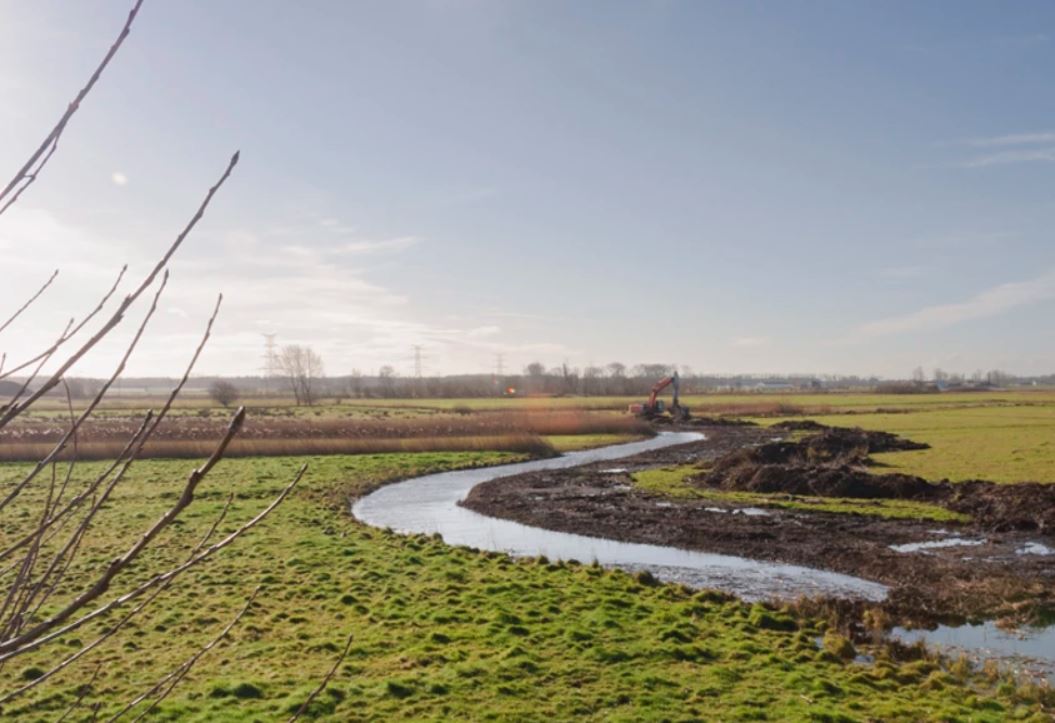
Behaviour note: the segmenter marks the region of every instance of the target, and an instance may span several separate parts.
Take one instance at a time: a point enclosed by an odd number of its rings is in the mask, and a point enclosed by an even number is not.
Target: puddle
[[[667,432],[649,440],[569,453],[560,457],[488,468],[454,471],[416,478],[384,487],[354,503],[352,515],[368,524],[405,533],[440,534],[446,543],[522,556],[544,555],[554,560],[596,561],[601,564],[632,571],[646,569],[661,580],[680,583],[697,588],[713,588],[727,591],[749,601],[819,595],[874,600],[884,600],[888,589],[880,584],[842,574],[802,567],[647,544],[627,543],[575,534],[545,530],[510,521],[487,517],[458,505],[474,486],[484,482],[529,471],[564,468],[633,455],[642,452],[704,439],[701,433]]]
[[[984,539],[974,540],[954,537],[941,540],[911,543],[889,546],[892,550],[903,553],[908,553],[933,549],[964,546],[976,546],[985,544],[988,541]]]
[[[1041,543],[1035,542],[1029,542],[1016,550],[1016,554],[1021,555],[1050,555],[1055,554],[1055,550]]]
[[[946,654],[956,655],[963,654],[980,663],[986,660],[993,660],[1009,671],[1043,678],[1055,684],[1055,626],[1007,631],[1001,630],[991,621],[978,625],[940,626],[934,630],[906,630],[898,627],[891,631],[891,636],[910,644],[921,640]]]
[[[612,468],[602,469],[598,471],[603,474],[621,474],[625,473],[629,470],[624,467],[616,467]]]
[[[748,507],[744,508],[739,508],[731,510],[732,514],[741,514],[747,516],[770,516],[769,512],[760,508],[752,507]]]

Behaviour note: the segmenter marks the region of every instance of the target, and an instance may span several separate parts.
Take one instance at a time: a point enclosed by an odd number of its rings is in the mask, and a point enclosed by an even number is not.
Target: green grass
[[[893,452],[873,455],[873,459],[884,466],[875,470],[907,473],[931,480],[949,479],[955,481],[982,479],[1007,483],[1026,481],[1055,482],[1055,401],[1043,404],[1037,403],[944,409],[923,409],[909,413],[888,414],[821,415],[808,417],[822,423],[835,426],[859,426],[866,429],[887,431],[931,445],[931,449]],[[767,423],[778,420],[758,420]]]
[[[687,477],[700,472],[699,468],[690,465],[646,470],[632,474],[634,484],[641,489],[668,497],[701,499],[747,506],[772,507],[813,512],[862,515],[898,519],[916,519],[940,522],[968,522],[970,517],[948,510],[936,505],[906,500],[867,499],[832,497],[819,497],[783,494],[702,489],[688,483]]]
[[[643,439],[641,436],[629,434],[586,434],[584,435],[545,435],[541,438],[559,452],[575,451],[631,442]]]
[[[898,664],[881,655],[876,665],[857,665],[815,645],[825,626],[789,615],[590,566],[527,561],[447,546],[432,538],[402,536],[357,525],[346,515],[344,498],[391,478],[467,465],[511,461],[513,456],[484,453],[422,453],[315,458],[301,490],[260,527],[215,560],[191,572],[89,662],[2,711],[5,719],[53,720],[69,705],[98,662],[102,672],[84,703],[101,703],[103,717],[188,657],[233,617],[254,585],[264,585],[256,603],[227,641],[205,656],[151,719],[201,721],[282,719],[295,710],[331,666],[351,633],[352,651],[310,713],[323,720],[404,719],[429,720],[560,720],[575,716],[596,720],[724,719],[779,720],[998,720],[1043,715],[1007,682],[994,687],[976,678],[964,683],[928,660]],[[178,559],[208,526],[232,489],[238,496],[224,530],[251,516],[286,482],[301,458],[246,458],[223,461],[203,486],[197,502],[141,563],[139,576]],[[169,504],[189,466],[185,461],[149,460],[137,465],[95,529],[94,543],[84,550],[73,573],[97,569]],[[20,658],[0,671],[2,690],[93,638],[86,628],[38,654]],[[0,467],[0,481],[13,479],[21,465]]]

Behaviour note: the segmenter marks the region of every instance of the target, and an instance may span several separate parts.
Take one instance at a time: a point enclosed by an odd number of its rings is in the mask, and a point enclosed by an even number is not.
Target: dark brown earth
[[[545,528],[627,541],[668,545],[827,569],[884,583],[892,590],[882,609],[890,621],[906,624],[958,623],[966,619],[1005,617],[1019,621],[1055,608],[1055,555],[1017,554],[1031,542],[1055,549],[1055,485],[1008,486],[983,482],[934,484],[906,475],[874,475],[865,468],[869,452],[905,448],[912,443],[887,435],[848,430],[825,431],[798,444],[774,440],[783,430],[724,425],[700,427],[708,439],[619,460],[565,470],[535,472],[481,484],[471,492],[464,504],[479,512]],[[707,500],[664,498],[632,487],[630,474],[642,468],[701,463],[697,484],[717,488],[813,495],[919,499],[973,515],[972,523],[958,524],[767,508],[764,515],[745,514],[739,506]],[[892,545],[941,540],[952,536],[985,543],[905,553],[891,549]]]

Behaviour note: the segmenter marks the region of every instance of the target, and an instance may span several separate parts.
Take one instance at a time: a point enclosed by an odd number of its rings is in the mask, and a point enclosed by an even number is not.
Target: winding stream
[[[569,453],[559,457],[485,468],[454,471],[419,477],[388,485],[356,501],[351,511],[356,518],[368,524],[405,533],[440,534],[446,543],[523,556],[543,555],[554,560],[593,562],[630,571],[648,570],[659,579],[698,588],[720,589],[749,601],[819,595],[880,601],[886,597],[887,588],[880,584],[842,574],[796,566],[655,545],[623,542],[543,529],[482,515],[459,505],[473,487],[487,481],[531,471],[568,468],[589,463],[631,456],[642,452],[704,439],[702,433],[666,432],[648,440]]]

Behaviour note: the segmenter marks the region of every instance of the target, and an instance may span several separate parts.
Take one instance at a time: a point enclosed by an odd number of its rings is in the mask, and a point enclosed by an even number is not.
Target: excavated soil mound
[[[705,485],[727,490],[833,497],[933,500],[943,497],[942,486],[929,483],[919,478],[900,474],[874,475],[860,468],[847,465],[740,464],[729,468],[712,471],[700,479]]]
[[[952,483],[946,480],[934,483],[906,474],[873,474],[867,469],[872,463],[869,455],[873,453],[927,448],[927,446],[889,433],[856,429],[824,428],[822,432],[798,442],[776,442],[738,450],[720,458],[690,481],[699,486],[728,490],[812,496],[917,500],[932,502],[972,517],[979,527],[995,531],[1030,530],[1049,532],[1055,529],[1055,485],[1028,483],[1005,485],[982,481]]]
[[[942,483],[946,494],[942,504],[952,510],[969,515],[979,524],[993,531],[1034,530],[1049,534],[1055,531],[1055,484],[1031,483],[999,484],[978,480],[958,483]]]
[[[785,431],[821,431],[830,428],[813,420],[788,420],[771,425],[771,429]]]

